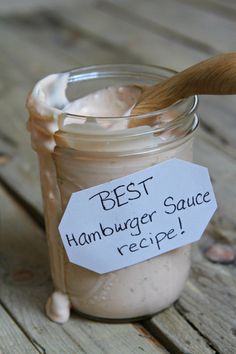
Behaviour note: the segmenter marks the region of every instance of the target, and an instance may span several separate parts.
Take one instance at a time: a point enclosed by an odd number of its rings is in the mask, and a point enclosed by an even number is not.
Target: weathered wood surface
[[[13,353],[18,354],[22,354],[22,352],[31,354],[40,353],[30,342],[12,318],[7,312],[1,304],[0,306],[0,330],[1,328],[0,335],[0,353],[7,354],[11,354]]]
[[[201,253],[196,250],[194,260],[194,266],[192,270],[192,277],[189,281],[177,305],[178,309],[191,324],[201,332],[204,337],[210,341],[214,349],[221,353],[235,353],[236,344],[235,327],[236,323],[235,319],[236,309],[236,291],[235,266],[224,267],[210,263],[203,257]]]
[[[46,318],[44,308],[46,300],[52,290],[49,269],[45,237],[42,231],[27,214],[7,193],[0,189],[1,202],[4,206],[1,215],[1,225],[2,231],[1,235],[0,280],[1,284],[0,291],[0,300],[19,326],[18,333],[12,323],[8,324],[4,319],[3,333],[8,334],[12,325],[12,341],[1,341],[3,353],[9,352],[14,336],[19,346],[19,352],[31,353],[23,350],[27,347],[22,340],[23,333],[19,330],[24,330],[25,336],[40,353],[92,353],[96,354],[125,353],[156,353],[163,354],[168,353],[143,327],[130,324],[123,324],[111,325],[91,322],[74,315],[69,322],[64,325],[55,324]],[[31,352],[38,352],[32,347]],[[13,351],[10,353],[18,353]]]
[[[3,236],[0,240],[1,264],[1,275],[0,299],[4,306],[1,310],[5,335],[1,350],[4,354],[10,352],[10,340],[6,335],[11,333],[22,352],[61,353],[142,353],[166,353],[159,340],[170,353],[236,353],[236,298],[235,265],[224,266],[211,263],[203,257],[202,250],[206,244],[218,241],[231,244],[235,248],[236,172],[236,112],[235,97],[203,97],[200,109],[202,123],[195,144],[195,161],[209,167],[219,207],[202,241],[194,247],[192,274],[180,299],[174,306],[140,325],[107,325],[80,319],[75,315],[63,326],[56,325],[45,318],[44,305],[51,288],[46,251],[45,237],[34,221],[42,225],[42,213],[36,157],[30,148],[30,139],[25,127],[27,115],[24,105],[26,95],[37,79],[51,72],[59,71],[84,64],[115,62],[141,62],[168,66],[180,70],[214,53],[226,50],[235,51],[234,18],[236,8],[234,0],[221,1],[217,0],[169,0],[168,5],[163,1],[106,0],[75,1],[71,0],[66,4],[60,0],[41,1],[20,0],[9,0],[8,7],[5,2],[0,3],[0,39],[1,55],[0,106],[1,112],[0,157],[0,178],[13,197],[2,191],[1,205],[5,208],[1,211]],[[142,326],[152,333],[156,341]]]
[[[235,22],[229,17],[222,17],[220,13],[214,12],[214,6],[212,6],[211,11],[206,11],[206,8],[196,7],[193,12],[192,4],[187,1],[169,0],[167,7],[165,0],[152,1],[132,0],[107,0],[99,2],[104,11],[110,12],[114,12],[121,17],[129,17],[129,21],[137,22],[137,18],[140,18],[141,26],[145,27],[152,26],[153,30],[157,32],[161,32],[164,36],[168,37],[172,36],[178,40],[178,38],[190,46],[210,52],[219,51],[229,51],[236,46],[236,40],[233,34],[235,30]],[[221,30],[216,30],[218,26]],[[111,6],[107,6],[108,2]]]
[[[215,350],[210,347],[205,340],[196,330],[192,328],[189,324],[177,310],[174,306],[171,307],[155,316],[150,320],[144,322],[147,329],[149,329],[154,336],[162,338],[162,343],[168,347],[171,352],[178,353],[200,353],[209,354],[215,353]]]

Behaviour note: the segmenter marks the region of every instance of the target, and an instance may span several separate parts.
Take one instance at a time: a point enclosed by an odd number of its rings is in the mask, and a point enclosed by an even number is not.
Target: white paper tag
[[[217,207],[207,168],[183,160],[171,159],[130,175],[88,189],[73,193],[66,208],[59,227],[60,234],[68,257],[71,262],[101,274],[124,268],[157,256],[161,254],[199,240]]]

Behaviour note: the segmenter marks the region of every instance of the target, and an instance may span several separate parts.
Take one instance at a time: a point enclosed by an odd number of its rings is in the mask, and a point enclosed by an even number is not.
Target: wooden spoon
[[[148,86],[142,88],[142,92],[137,104],[132,110],[131,115],[137,115],[149,112],[152,112],[163,109],[171,105],[181,99],[189,97],[196,94],[221,95],[236,94],[236,53],[226,53],[208,59],[188,68],[183,71],[178,73],[172,77],[161,82],[156,85],[148,87]],[[157,116],[152,118],[134,119],[130,120],[129,127],[133,127],[141,125],[147,125],[152,124],[157,120]]]

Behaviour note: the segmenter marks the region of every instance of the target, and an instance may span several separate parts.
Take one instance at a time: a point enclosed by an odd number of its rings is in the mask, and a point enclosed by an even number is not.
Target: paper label
[[[161,254],[199,240],[217,207],[207,168],[183,160],[171,159],[130,175],[84,190],[72,194],[66,208],[59,227],[60,234],[68,257],[71,262],[101,274],[117,270],[144,261]]]

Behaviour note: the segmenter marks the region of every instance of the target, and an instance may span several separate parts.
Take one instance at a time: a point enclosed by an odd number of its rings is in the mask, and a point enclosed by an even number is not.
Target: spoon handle
[[[144,89],[137,104],[132,111],[132,114],[141,114],[162,109],[181,99],[197,94],[221,95],[236,94],[236,53],[226,53],[208,59],[188,68],[172,77],[156,85]]]

